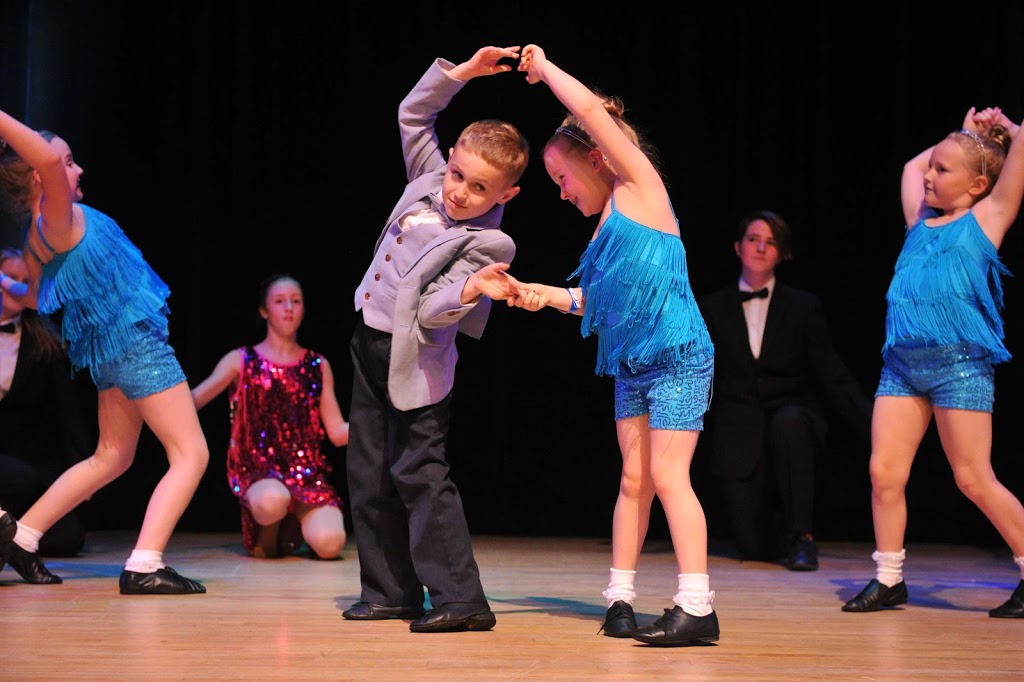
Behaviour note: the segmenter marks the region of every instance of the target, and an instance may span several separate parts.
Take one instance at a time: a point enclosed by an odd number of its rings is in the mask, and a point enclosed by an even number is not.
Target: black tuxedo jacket
[[[764,453],[766,416],[783,405],[802,405],[822,413],[822,399],[828,399],[864,442],[869,445],[872,401],[835,351],[820,300],[816,295],[776,282],[768,310],[759,359],[754,359],[750,348],[746,322],[736,284],[699,298],[698,303],[715,347],[714,385],[709,415],[713,453],[711,469],[715,475],[738,478],[748,477]]]
[[[50,362],[33,358],[34,341],[23,329],[16,367],[9,392],[0,402],[0,454],[8,455],[34,464],[47,479],[54,479],[71,465],[92,454],[96,441],[84,418],[82,400],[72,376],[70,365],[66,358]]]

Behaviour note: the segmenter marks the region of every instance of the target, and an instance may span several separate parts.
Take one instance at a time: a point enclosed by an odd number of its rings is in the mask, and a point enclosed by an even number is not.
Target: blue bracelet
[[[576,311],[580,308],[580,302],[577,298],[571,287],[566,289],[570,296],[571,300],[571,304],[568,313],[572,313]]]

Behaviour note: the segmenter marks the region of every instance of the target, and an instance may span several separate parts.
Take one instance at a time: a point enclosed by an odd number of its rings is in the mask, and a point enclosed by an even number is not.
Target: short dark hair
[[[779,251],[780,261],[786,261],[792,259],[792,235],[788,223],[779,215],[771,210],[759,209],[745,214],[740,220],[737,226],[736,241],[742,241],[750,225],[757,220],[762,220],[768,224]]]
[[[260,282],[258,292],[259,304],[259,308],[262,309],[266,307],[267,297],[269,293],[269,289],[275,284],[280,281],[285,280],[294,282],[302,292],[302,284],[293,276],[286,272],[280,272],[269,275]]]

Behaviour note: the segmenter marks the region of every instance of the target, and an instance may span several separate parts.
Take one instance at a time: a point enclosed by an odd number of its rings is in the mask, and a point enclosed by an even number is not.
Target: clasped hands
[[[510,264],[502,263],[494,263],[483,268],[471,276],[475,290],[493,300],[504,300],[509,307],[518,307],[531,311],[536,311],[549,305],[549,293],[553,288],[546,285],[521,282],[506,272]]]
[[[962,128],[978,134],[984,134],[994,125],[1000,125],[1007,129],[1011,138],[1015,137],[1020,127],[1005,115],[999,107],[990,107],[980,110],[972,107],[967,113],[963,122]]]

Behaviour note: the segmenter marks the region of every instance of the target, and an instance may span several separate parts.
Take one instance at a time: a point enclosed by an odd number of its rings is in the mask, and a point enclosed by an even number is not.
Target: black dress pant
[[[722,478],[725,501],[729,509],[735,541],[740,552],[746,559],[772,561],[786,551],[789,541],[798,534],[813,533],[815,466],[815,458],[824,446],[827,426],[823,416],[816,410],[797,405],[780,407],[767,417],[764,454],[757,463],[752,474],[746,478]],[[776,510],[781,506],[781,521],[776,522]]]
[[[368,327],[359,319],[352,338],[353,386],[350,414],[350,439],[347,449],[347,475],[353,527],[361,568],[361,600],[387,606],[414,606],[423,604],[423,587],[427,588],[433,608],[452,602],[486,603],[460,495],[450,476],[445,452],[450,421],[451,395],[433,405],[407,411],[396,410],[387,396],[391,335]]]
[[[14,518],[19,518],[42,496],[54,479],[44,473],[44,468],[15,456],[0,454],[0,507],[12,514]],[[76,511],[71,511],[45,532],[39,543],[39,555],[46,557],[69,557],[76,556],[84,546],[86,531]]]

